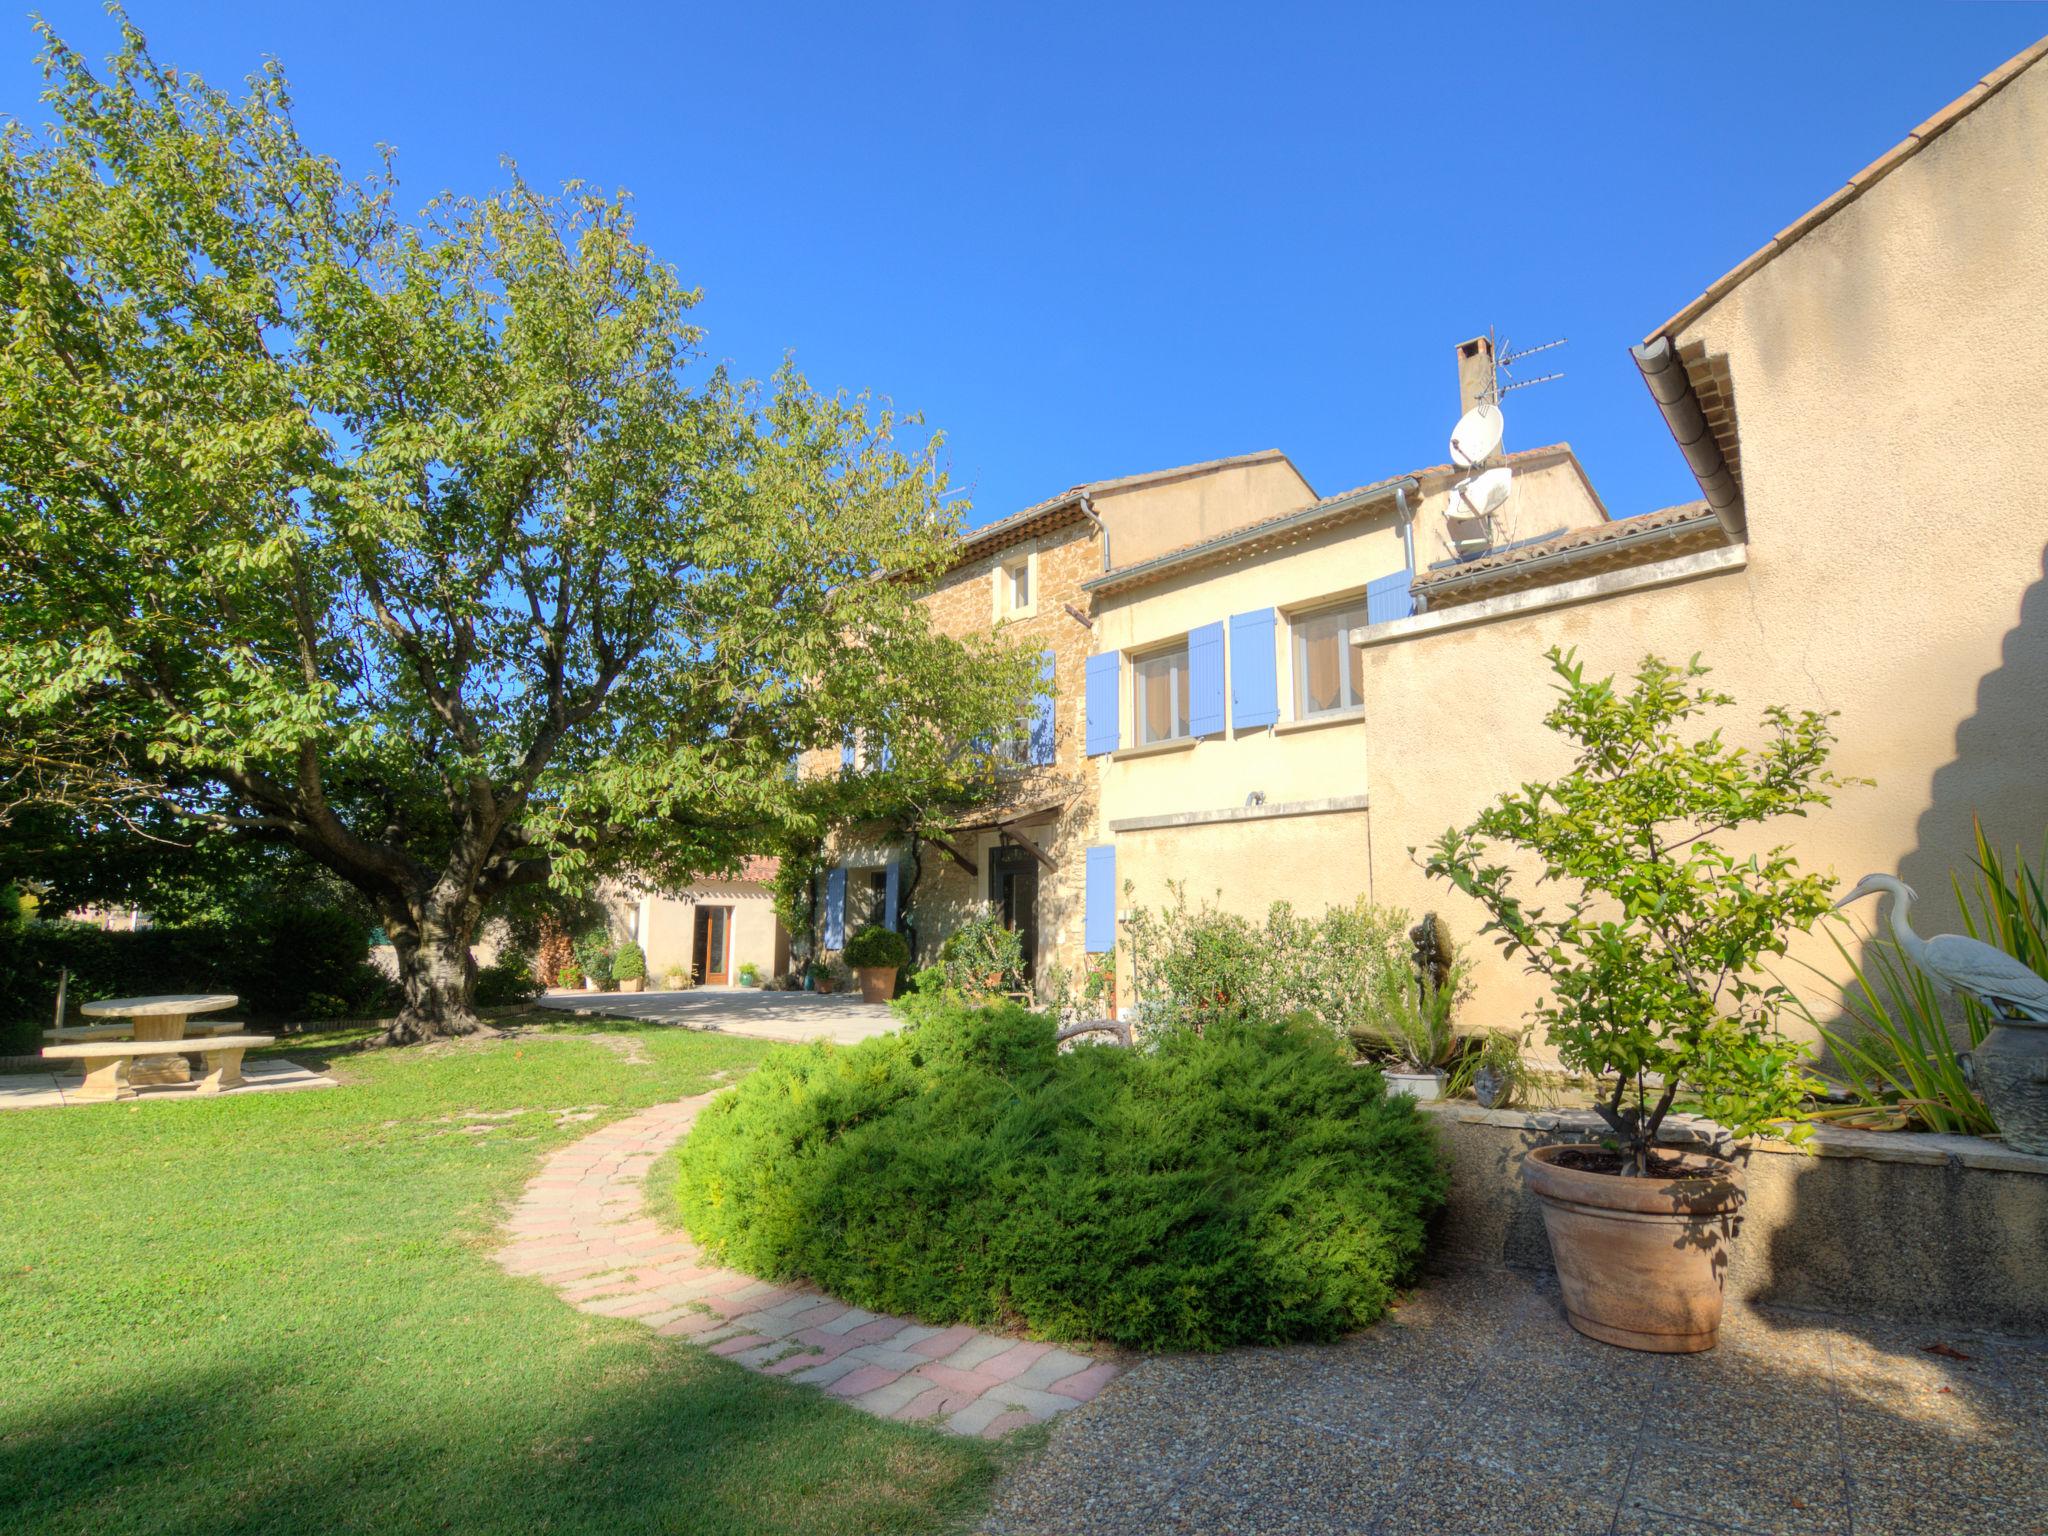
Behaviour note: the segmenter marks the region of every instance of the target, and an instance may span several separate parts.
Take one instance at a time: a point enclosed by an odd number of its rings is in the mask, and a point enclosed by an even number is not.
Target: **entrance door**
[[[1035,962],[1038,939],[1037,908],[1039,869],[1037,861],[1030,852],[1012,845],[1001,845],[990,852],[990,902],[1005,925],[1017,931],[1021,937],[1025,977],[1035,981]]]
[[[693,970],[699,985],[726,985],[729,979],[730,927],[731,908],[726,906],[698,906],[694,909],[695,917],[693,956]]]

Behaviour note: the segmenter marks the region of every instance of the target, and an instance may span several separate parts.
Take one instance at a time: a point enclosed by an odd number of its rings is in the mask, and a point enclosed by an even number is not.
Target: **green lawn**
[[[990,1447],[870,1419],[809,1390],[758,1377],[633,1324],[580,1315],[537,1282],[504,1276],[490,1259],[498,1218],[546,1152],[629,1110],[706,1089],[717,1071],[745,1071],[767,1047],[732,1038],[606,1023],[602,1043],[584,1025],[508,1042],[366,1052],[335,1036],[298,1042],[285,1054],[344,1078],[341,1089],[0,1114],[0,1527],[9,1532],[517,1532],[894,1533],[951,1529],[979,1506],[1000,1458]]]

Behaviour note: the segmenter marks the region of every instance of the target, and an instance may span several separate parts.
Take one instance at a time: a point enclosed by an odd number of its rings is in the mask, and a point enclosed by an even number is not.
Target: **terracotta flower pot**
[[[881,1004],[889,1002],[893,996],[897,967],[855,967],[854,973],[864,1004]]]
[[[1541,1204],[1569,1320],[1581,1334],[1626,1348],[1663,1353],[1699,1352],[1715,1346],[1723,1308],[1722,1280],[1745,1196],[1740,1169],[1722,1159],[1664,1148],[1658,1155],[1679,1162],[1685,1171],[1680,1176],[1632,1178],[1559,1165],[1558,1158],[1599,1152],[1597,1148],[1552,1146],[1533,1150],[1524,1161],[1524,1179]]]

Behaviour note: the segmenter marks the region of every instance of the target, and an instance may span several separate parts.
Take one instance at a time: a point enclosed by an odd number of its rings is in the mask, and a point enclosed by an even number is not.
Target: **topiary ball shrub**
[[[1410,1098],[1388,1095],[1377,1070],[1350,1066],[1344,1047],[1319,1025],[1239,1021],[1168,1033],[1143,1051],[1096,1045],[1059,1052],[1049,1018],[1007,1005],[931,1007],[911,1029],[849,1047],[814,1045],[776,1049],[737,1089],[707,1106],[682,1151],[678,1208],[694,1236],[722,1260],[769,1280],[810,1279],[849,1304],[944,1323],[1021,1326],[1049,1339],[1106,1340],[1139,1349],[1199,1349],[1333,1337],[1377,1320],[1423,1256],[1426,1221],[1446,1187],[1433,1132]]]
[[[847,966],[855,968],[886,968],[901,969],[908,964],[910,957],[908,944],[901,934],[882,926],[869,926],[853,934],[841,952],[841,958]]]

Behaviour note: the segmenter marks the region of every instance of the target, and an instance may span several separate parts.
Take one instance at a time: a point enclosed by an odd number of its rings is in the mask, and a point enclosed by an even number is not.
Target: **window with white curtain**
[[[1140,658],[1134,664],[1135,681],[1136,737],[1139,746],[1185,738],[1191,733],[1191,687],[1187,648],[1186,643]]]
[[[1361,650],[1349,642],[1352,629],[1368,624],[1366,605],[1362,599],[1292,619],[1295,717],[1304,719],[1359,707],[1362,703],[1364,658]]]

